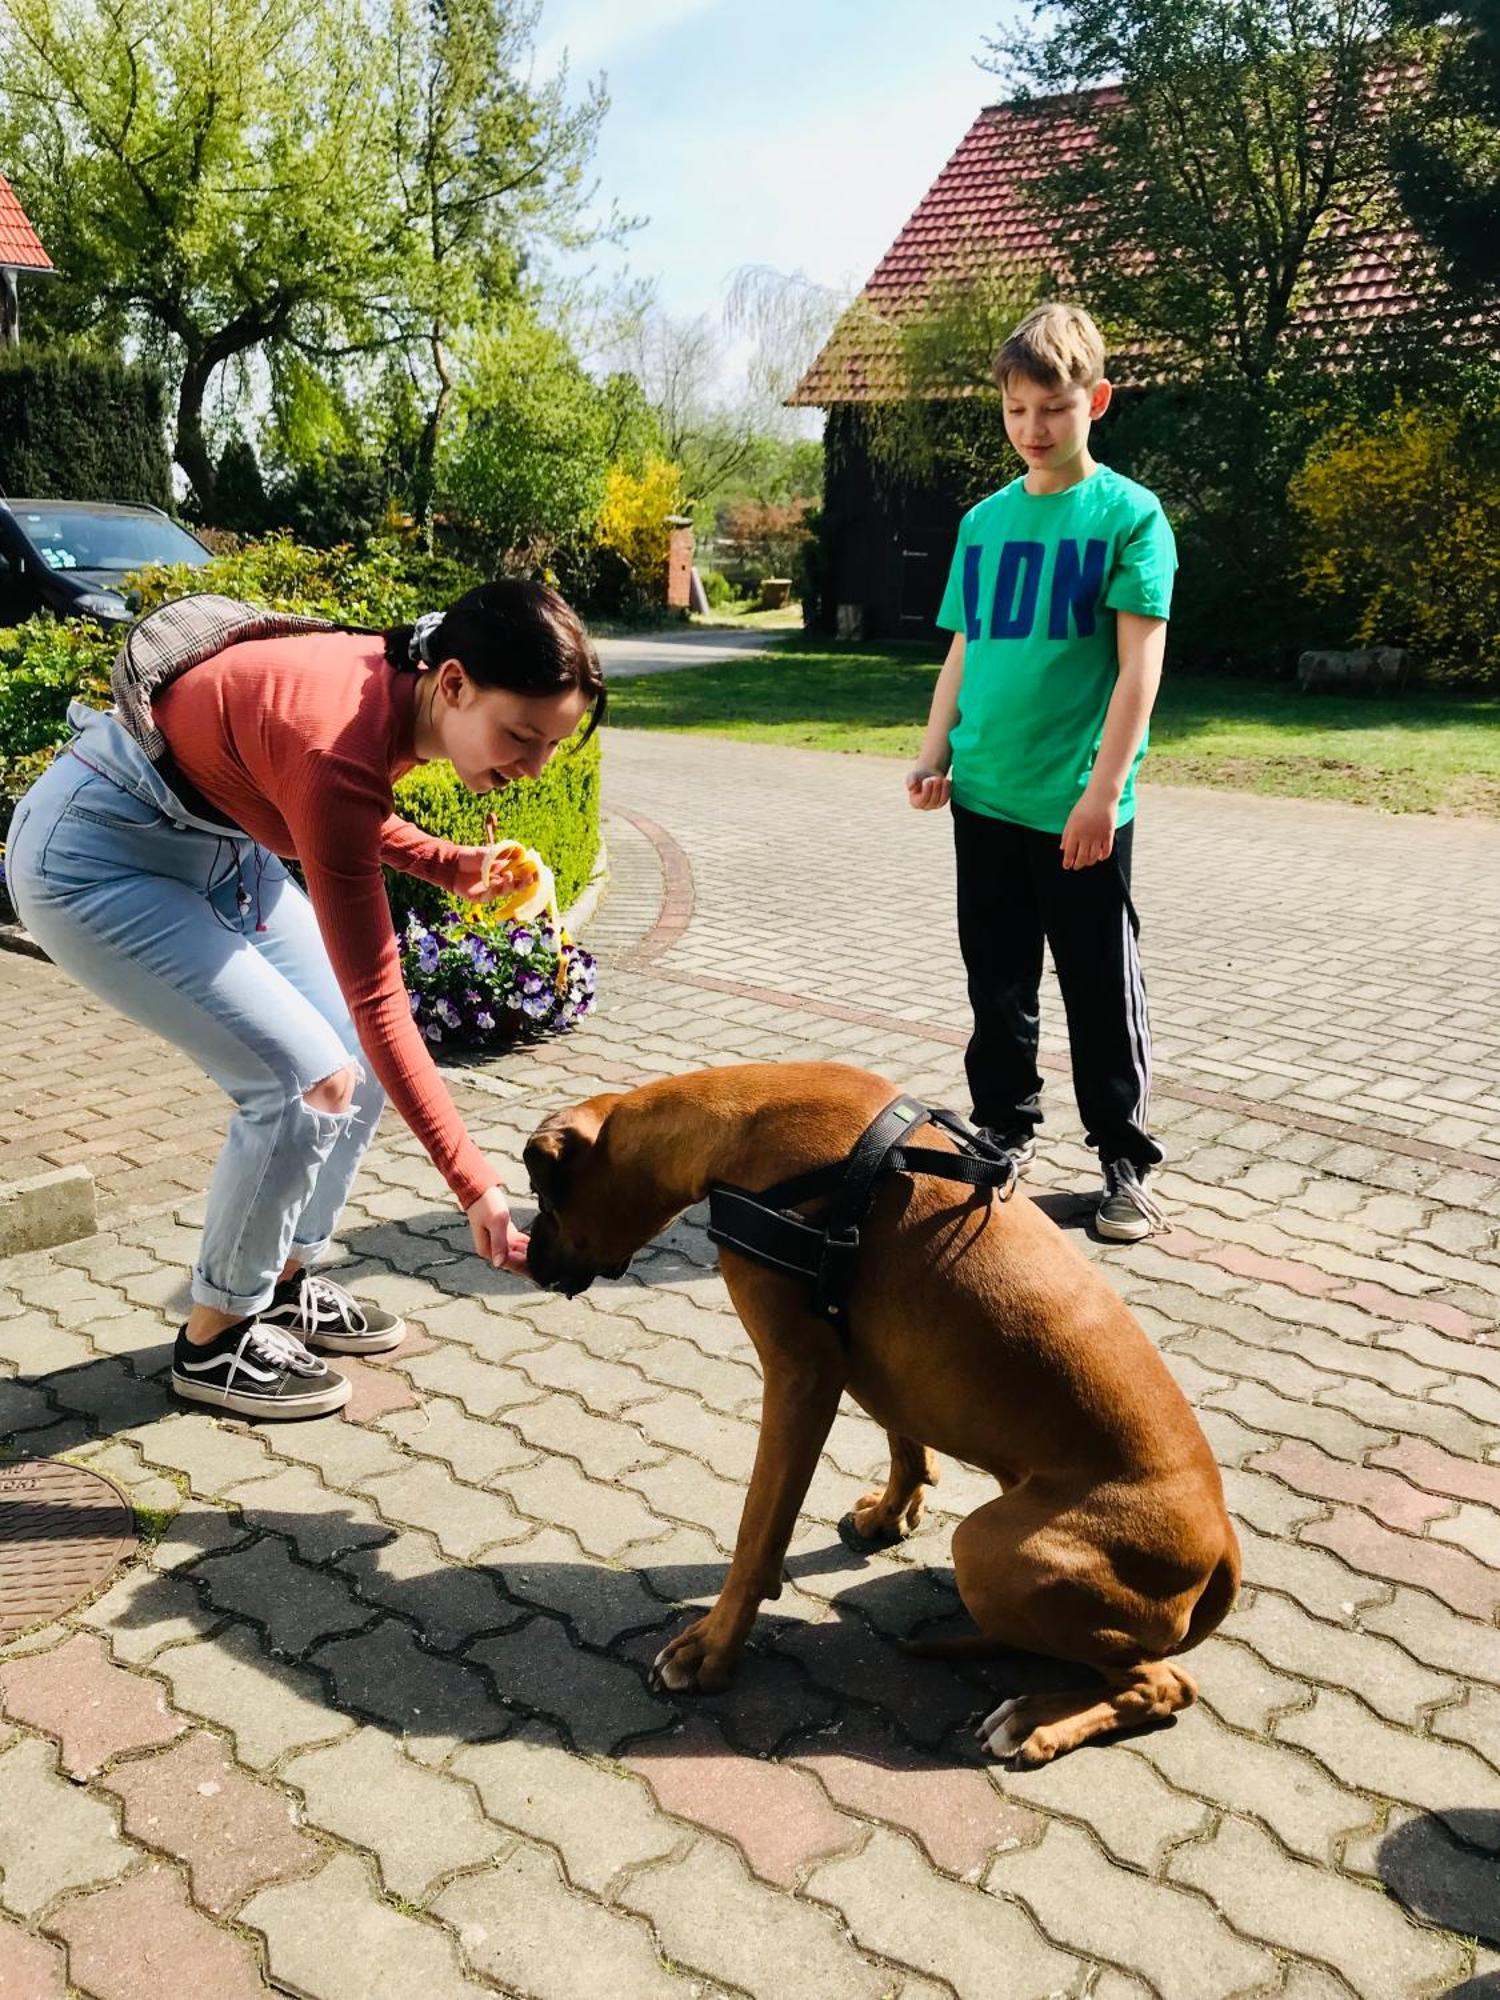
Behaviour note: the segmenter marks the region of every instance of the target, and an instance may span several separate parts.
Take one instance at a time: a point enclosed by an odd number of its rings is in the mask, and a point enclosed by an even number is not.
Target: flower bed
[[[548,923],[493,919],[480,912],[451,913],[430,924],[412,911],[400,934],[402,972],[415,1018],[428,1042],[456,1051],[505,1047],[516,1041],[570,1029],[595,1007],[596,967],[593,956]]]

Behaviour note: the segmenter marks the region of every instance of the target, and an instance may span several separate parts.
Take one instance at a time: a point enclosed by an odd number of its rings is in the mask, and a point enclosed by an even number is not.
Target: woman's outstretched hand
[[[465,1210],[476,1252],[495,1268],[526,1274],[529,1237],[514,1227],[505,1190],[496,1184]]]

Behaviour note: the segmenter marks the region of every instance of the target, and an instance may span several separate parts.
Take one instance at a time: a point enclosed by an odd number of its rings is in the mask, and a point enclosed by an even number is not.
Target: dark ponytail
[[[385,635],[385,660],[399,672],[422,672],[448,658],[457,659],[476,686],[530,696],[555,696],[576,688],[587,695],[591,713],[581,741],[586,741],[604,718],[608,698],[599,659],[579,617],[556,590],[536,581],[502,577],[468,592],[444,613],[390,629]]]

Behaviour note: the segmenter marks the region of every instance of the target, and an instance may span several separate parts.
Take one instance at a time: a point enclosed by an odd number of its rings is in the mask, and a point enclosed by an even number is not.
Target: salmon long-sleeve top
[[[465,1208],[500,1179],[476,1147],[412,1017],[381,870],[384,864],[457,894],[473,868],[464,866],[464,851],[397,816],[392,785],[413,766],[417,678],[387,665],[380,640],[364,634],[319,633],[237,643],[179,677],[153,699],[153,714],[183,772],[205,797],[264,847],[301,865],[315,915],[361,1046],[382,1086]]]

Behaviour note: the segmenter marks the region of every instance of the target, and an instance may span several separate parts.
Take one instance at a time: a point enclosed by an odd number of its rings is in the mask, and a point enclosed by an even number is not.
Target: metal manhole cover
[[[134,1543],[133,1515],[117,1489],[102,1477],[69,1464],[45,1459],[0,1464],[0,1640],[66,1611],[96,1589],[119,1564]]]

